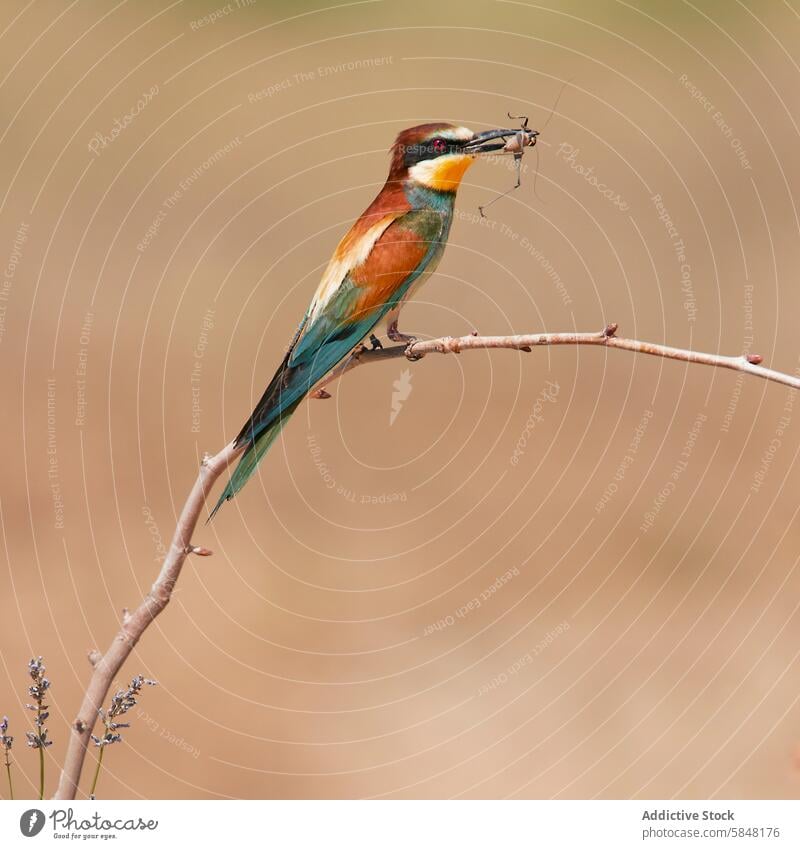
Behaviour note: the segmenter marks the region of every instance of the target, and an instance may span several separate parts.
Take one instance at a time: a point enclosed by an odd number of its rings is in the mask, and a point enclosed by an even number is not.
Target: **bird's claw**
[[[370,334],[369,340],[372,346],[372,350],[383,349],[383,346],[379,339],[374,334]]]
[[[390,327],[387,332],[389,339],[393,342],[405,342],[408,344],[412,344],[417,341],[417,337],[413,335],[402,333],[395,327]]]
[[[412,350],[413,346],[417,340],[415,337],[409,337],[409,340],[406,346],[405,351],[405,356],[409,361],[414,362],[422,359],[423,355],[421,354],[414,354]]]
[[[412,335],[403,333],[398,329],[396,320],[390,323],[387,328],[387,337],[393,342],[405,342],[410,345],[417,341],[417,337]]]
[[[418,341],[417,337],[412,335],[403,333],[399,331],[396,324],[394,322],[388,327],[387,334],[391,341],[396,342],[406,342],[405,355],[409,361],[416,361],[422,358],[422,355],[414,355],[411,351],[414,344]]]

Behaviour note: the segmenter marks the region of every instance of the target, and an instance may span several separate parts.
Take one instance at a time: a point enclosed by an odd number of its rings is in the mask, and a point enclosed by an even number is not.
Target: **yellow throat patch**
[[[429,188],[439,191],[455,191],[458,187],[465,172],[473,163],[475,159],[473,156],[464,154],[450,154],[445,156],[419,162],[409,169],[409,176],[415,181]]]

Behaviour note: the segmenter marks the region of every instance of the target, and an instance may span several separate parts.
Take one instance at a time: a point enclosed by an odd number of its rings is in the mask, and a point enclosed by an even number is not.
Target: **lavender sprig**
[[[25,705],[28,709],[35,712],[34,724],[36,729],[34,732],[26,731],[27,744],[30,748],[38,749],[40,762],[40,799],[44,799],[44,749],[52,745],[52,741],[47,739],[48,732],[45,723],[49,716],[49,706],[44,701],[47,691],[50,687],[50,682],[44,675],[46,668],[43,662],[43,658],[41,656],[31,659],[28,665],[29,673],[34,683],[29,687],[28,692],[34,703]]]
[[[0,724],[0,746],[4,750],[5,763],[9,787],[10,799],[14,800],[13,786],[11,774],[10,752],[14,738],[6,734],[9,724],[8,716],[4,716]]]
[[[91,790],[90,798],[95,798],[95,792],[105,749],[110,745],[123,741],[118,729],[131,727],[129,723],[116,721],[119,717],[125,714],[135,706],[144,685],[157,686],[157,681],[145,678],[140,674],[132,679],[130,684],[126,690],[118,690],[112,697],[110,707],[106,712],[102,707],[98,712],[104,726],[105,730],[101,737],[92,734],[91,739],[100,750]]]

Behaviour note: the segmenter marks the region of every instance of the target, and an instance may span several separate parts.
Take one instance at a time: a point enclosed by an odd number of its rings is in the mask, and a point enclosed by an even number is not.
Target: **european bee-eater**
[[[519,155],[523,146],[535,144],[537,133],[529,129],[496,129],[479,133],[448,123],[429,123],[401,131],[391,149],[389,177],[378,195],[341,240],[332,257],[284,359],[234,444],[247,447],[211,515],[244,486],[302,399],[365,339],[382,319],[387,322],[387,336],[393,341],[414,341],[398,330],[398,316],[404,301],[416,292],[439,264],[450,231],[457,189],[466,171],[480,154],[508,151]]]

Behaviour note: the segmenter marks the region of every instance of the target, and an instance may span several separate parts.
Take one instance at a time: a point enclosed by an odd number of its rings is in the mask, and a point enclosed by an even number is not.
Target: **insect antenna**
[[[564,81],[560,89],[548,116],[540,132],[544,131],[552,119],[561,97],[566,87],[573,82],[574,77]],[[537,160],[534,174],[533,187],[533,192],[535,196],[540,202],[545,203],[543,199],[538,195],[537,188],[540,160],[538,147],[536,150],[536,158]]]

